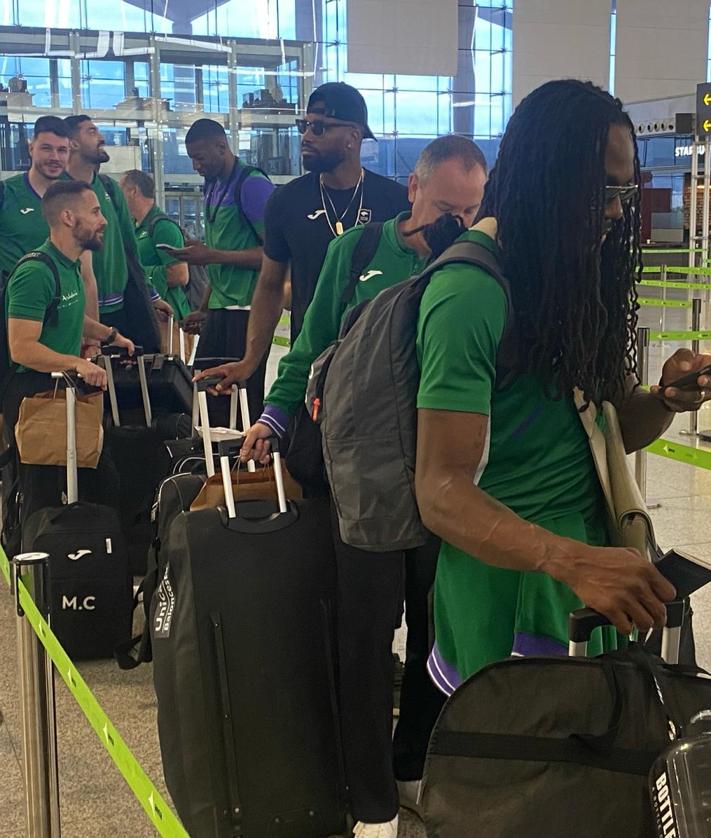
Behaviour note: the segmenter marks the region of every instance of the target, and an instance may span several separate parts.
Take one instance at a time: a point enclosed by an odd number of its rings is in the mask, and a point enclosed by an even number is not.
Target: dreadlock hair
[[[637,294],[634,286],[641,273],[639,188],[631,204],[623,206],[624,216],[613,223],[604,242],[606,195],[605,153],[610,125],[627,126],[635,148],[635,183],[640,187],[639,164],[634,128],[620,101],[588,81],[562,80],[546,83],[525,97],[509,120],[486,190],[479,217],[496,217],[504,271],[510,284],[519,351],[518,370],[539,376],[548,394],[559,397],[579,386],[587,400],[620,402],[626,375],[636,371]]]

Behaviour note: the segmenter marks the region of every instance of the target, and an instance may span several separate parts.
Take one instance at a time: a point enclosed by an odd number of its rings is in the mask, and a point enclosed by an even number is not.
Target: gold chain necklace
[[[339,216],[334,204],[328,192],[324,187],[322,175],[319,178],[319,184],[322,203],[328,225],[334,237],[342,235],[344,231],[343,220],[351,207],[360,189],[360,203],[356,218],[356,225],[362,209],[363,201],[363,191],[364,171],[361,167],[360,177],[355,187],[352,195],[343,213]],[[330,218],[326,205],[326,198],[332,210],[335,218],[335,228]]]

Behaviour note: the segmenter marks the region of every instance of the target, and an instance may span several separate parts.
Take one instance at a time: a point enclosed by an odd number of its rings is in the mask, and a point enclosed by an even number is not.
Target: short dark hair
[[[56,222],[60,212],[75,201],[77,197],[87,191],[92,191],[91,186],[84,181],[72,180],[60,180],[50,185],[42,198],[42,213],[50,227]]]
[[[76,134],[81,124],[87,121],[92,121],[91,117],[85,114],[73,115],[64,118],[64,122],[67,127],[69,137],[74,137]]]
[[[220,123],[214,120],[205,118],[201,118],[193,123],[186,135],[185,140],[186,145],[199,141],[206,140],[227,140],[225,129]]]
[[[141,170],[133,169],[125,172],[122,177],[124,182],[128,185],[137,187],[142,196],[149,199],[155,199],[155,184],[153,178],[149,175]]]
[[[480,166],[486,174],[488,168],[486,158],[478,145],[466,137],[454,134],[450,134],[436,138],[426,146],[420,154],[415,166],[415,173],[422,179],[426,179],[437,165],[451,159],[457,159],[461,161],[465,171],[469,171],[476,166]]]
[[[40,133],[52,133],[59,137],[66,138],[70,136],[68,127],[63,119],[52,115],[38,117],[34,125],[33,132],[33,139],[37,137]]]

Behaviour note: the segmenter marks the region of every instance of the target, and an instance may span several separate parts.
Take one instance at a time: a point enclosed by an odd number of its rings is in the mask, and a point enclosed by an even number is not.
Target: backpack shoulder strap
[[[53,298],[45,313],[43,320],[43,325],[56,325],[58,318],[58,309],[61,298],[61,282],[58,269],[53,259],[47,254],[41,251],[30,251],[21,258],[16,264],[10,276],[15,273],[18,267],[31,261],[40,262],[49,268],[52,274],[55,285],[55,289]],[[5,287],[9,284],[9,277]]]
[[[116,212],[118,213],[118,209],[115,188],[116,188],[115,181],[108,175],[99,173],[98,177],[103,185],[108,196]]]
[[[240,171],[235,186],[235,193],[238,197],[238,205],[240,213],[250,228],[253,234],[259,243],[263,245],[263,238],[256,230],[252,222],[243,209],[242,190],[247,179],[250,175],[256,172],[262,174],[266,179],[270,181],[269,176],[260,168],[255,166],[239,163]]]
[[[427,266],[420,276],[430,275],[446,265],[454,263],[467,263],[480,267],[492,276],[497,281],[504,291],[508,301],[510,297],[510,285],[504,276],[498,260],[494,254],[483,245],[476,242],[464,240],[457,241],[448,248],[436,259]]]
[[[180,225],[172,219],[166,214],[162,212],[155,215],[151,221],[147,229],[148,234],[152,237],[154,232],[155,228],[160,221],[166,220],[170,222],[180,229]]]
[[[481,243],[463,240],[454,243],[437,258],[425,268],[418,278],[429,280],[436,271],[449,264],[458,263],[465,263],[481,268],[496,280],[504,292],[507,303],[507,320],[497,354],[497,377],[501,380],[505,380],[516,364],[518,353],[515,337],[513,309],[510,286],[495,255]]]
[[[353,297],[358,281],[364,270],[374,257],[379,245],[383,227],[383,222],[371,222],[363,226],[362,233],[353,251],[351,258],[350,272],[348,282],[343,291],[340,300],[341,304],[347,304]]]

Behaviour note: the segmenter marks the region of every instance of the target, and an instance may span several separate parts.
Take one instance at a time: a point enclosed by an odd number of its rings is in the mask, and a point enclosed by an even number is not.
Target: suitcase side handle
[[[587,652],[587,644],[594,629],[611,624],[609,619],[591,608],[583,608],[571,613],[568,620],[569,656],[585,656]],[[672,632],[679,632],[684,620],[685,604],[683,600],[676,600],[666,604],[667,616],[667,621],[664,634],[668,635]],[[666,661],[666,655],[662,654]]]

